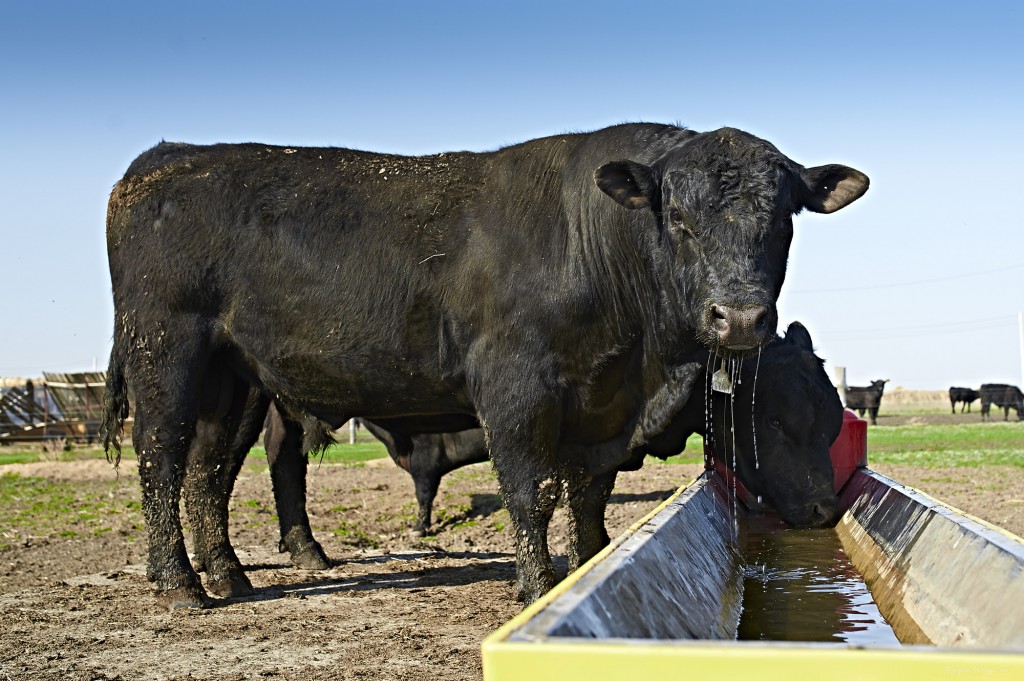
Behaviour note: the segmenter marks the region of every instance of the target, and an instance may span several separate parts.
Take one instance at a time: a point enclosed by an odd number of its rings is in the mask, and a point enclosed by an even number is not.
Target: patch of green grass
[[[510,517],[506,508],[501,508],[492,515],[492,526],[499,532],[505,529],[510,521]]]
[[[40,458],[40,453],[26,450],[6,452],[0,452],[0,465],[6,464],[25,463],[38,461]]]
[[[690,436],[687,440],[684,449],[681,453],[663,460],[650,456],[646,457],[645,464],[704,464],[703,447],[703,436],[695,433]]]
[[[362,442],[358,441],[354,444],[341,443],[330,446],[325,452],[323,458],[323,462],[342,463],[357,463],[387,457],[388,453],[383,443],[375,440],[371,442]],[[311,463],[317,461],[319,457],[311,458]]]
[[[115,491],[133,483],[126,480],[119,480],[103,486],[86,486],[71,482],[55,482],[40,478],[8,473],[0,476],[0,526],[7,532],[35,537],[68,538],[109,531],[108,518],[127,512],[135,517],[136,524],[141,526],[142,520],[139,502],[125,499]]]
[[[985,465],[1003,465],[1024,467],[1024,428],[1021,424],[1011,423],[988,423],[890,426],[869,426],[868,431],[868,462],[934,467],[973,467]]]
[[[43,451],[41,444],[31,446],[20,446],[0,449],[0,465],[6,464],[31,463],[46,460],[53,460],[51,455]],[[70,450],[58,452],[56,460],[61,462],[96,459],[105,459],[106,456],[102,448],[94,445],[87,446],[74,446]],[[122,451],[122,459],[135,458],[134,450],[130,447],[124,447]]]
[[[368,535],[361,529],[350,522],[343,520],[339,526],[331,530],[331,533],[342,538],[347,543],[362,548],[380,548],[381,544],[380,541]]]

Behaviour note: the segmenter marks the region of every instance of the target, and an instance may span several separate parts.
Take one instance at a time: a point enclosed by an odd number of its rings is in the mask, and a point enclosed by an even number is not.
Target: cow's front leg
[[[608,545],[610,539],[605,527],[604,519],[606,507],[616,479],[616,472],[612,471],[594,476],[587,475],[583,470],[576,470],[563,472],[563,482],[564,503],[569,513],[570,529],[568,555],[568,567],[570,574]]]
[[[560,483],[553,468],[526,466],[513,476],[498,474],[506,506],[510,516],[512,528],[515,533],[516,559],[516,599],[528,604],[536,600],[554,586],[557,581],[547,542],[548,526],[559,496],[558,492]]]
[[[517,578],[517,599],[526,603],[532,602],[552,588],[557,581],[549,552],[547,538],[548,526],[559,496],[560,483],[555,459],[560,421],[560,404],[552,394],[539,386],[524,388],[522,378],[526,372],[509,372],[489,384],[494,387],[493,394],[485,394],[478,402],[478,408],[493,463],[515,535]]]

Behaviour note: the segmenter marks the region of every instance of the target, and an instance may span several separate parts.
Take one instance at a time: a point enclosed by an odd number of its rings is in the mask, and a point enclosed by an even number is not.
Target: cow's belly
[[[270,394],[292,408],[299,408],[329,422],[354,416],[377,417],[463,413],[476,414],[467,398],[460,366],[443,366],[437,347],[436,332],[419,343],[411,343],[408,334],[400,335],[370,332],[363,334],[345,333],[330,325],[306,323],[298,328],[289,322],[277,323],[273,319],[261,318],[250,325],[239,319],[224,332],[221,342],[231,349],[231,356]]]

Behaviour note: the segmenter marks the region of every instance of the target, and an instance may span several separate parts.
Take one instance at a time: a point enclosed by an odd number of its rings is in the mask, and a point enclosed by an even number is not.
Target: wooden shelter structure
[[[62,438],[71,441],[91,443],[98,435],[105,392],[105,372],[58,373],[44,372],[43,381],[29,379],[18,385],[4,387],[0,396],[0,442],[36,442]]]

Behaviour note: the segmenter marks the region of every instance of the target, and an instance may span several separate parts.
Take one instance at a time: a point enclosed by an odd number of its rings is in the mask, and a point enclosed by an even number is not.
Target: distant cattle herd
[[[961,414],[966,409],[969,413],[971,402],[981,398],[981,414],[982,420],[990,420],[990,406],[994,405],[1004,410],[1004,420],[1008,420],[1010,410],[1014,409],[1017,414],[1018,420],[1022,420],[1022,411],[1024,411],[1024,393],[1016,386],[1005,384],[982,384],[978,390],[961,387],[951,387],[949,391],[952,413],[956,413],[956,404],[961,402]]]
[[[981,417],[983,421],[990,419],[990,410],[992,405],[1004,409],[1004,420],[1008,420],[1011,408],[1016,411],[1018,420],[1024,420],[1024,393],[1017,387],[1010,384],[981,384],[979,389],[963,387],[949,387],[949,394],[952,413],[957,414],[956,406],[960,403],[960,413],[969,412],[971,403],[981,398]],[[889,379],[874,380],[868,387],[846,387],[846,408],[857,411],[862,417],[867,413],[871,423],[875,425],[885,384]]]

